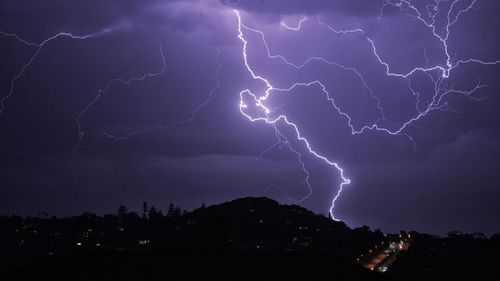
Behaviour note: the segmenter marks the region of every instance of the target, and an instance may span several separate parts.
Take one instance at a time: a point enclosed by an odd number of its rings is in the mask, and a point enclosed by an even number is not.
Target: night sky
[[[278,117],[287,116],[318,155],[338,164],[350,180],[336,201],[333,215],[353,227],[366,225],[386,231],[413,230],[441,234],[451,230],[492,233],[500,231],[500,61],[500,2],[495,0],[423,1],[375,0],[243,0],[239,1],[169,0],[70,0],[19,0],[0,3],[0,96],[2,100],[0,119],[0,214],[35,214],[40,211],[60,216],[92,211],[98,213],[114,212],[119,204],[139,211],[144,200],[164,210],[171,201],[188,210],[245,196],[267,196],[287,205],[301,200],[300,205],[326,215],[343,179],[337,169],[309,152],[305,142],[297,139],[296,130]],[[266,80],[274,89],[263,103],[270,110],[267,114],[246,94],[239,93],[247,89],[257,97],[265,96]],[[315,81],[286,91],[275,90]]]

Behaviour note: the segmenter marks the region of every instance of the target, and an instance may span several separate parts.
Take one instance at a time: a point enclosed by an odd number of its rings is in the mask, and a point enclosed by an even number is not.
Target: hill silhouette
[[[16,216],[5,216],[0,218],[0,274],[4,280],[64,279],[89,280],[155,280],[177,275],[187,278],[201,274],[205,277],[238,280],[252,280],[278,276],[282,279],[308,279],[317,280],[328,276],[335,280],[438,280],[447,279],[462,280],[479,276],[477,270],[495,278],[486,280],[500,280],[493,266],[499,262],[500,234],[488,238],[480,234],[469,235],[454,232],[447,237],[439,237],[416,233],[385,234],[378,230],[372,231],[367,226],[351,229],[344,223],[310,211],[297,205],[282,205],[272,199],[247,197],[208,207],[203,206],[191,212],[183,212],[171,203],[166,213],[144,203],[142,216],[119,206],[117,214],[100,216],[89,213],[67,218],[50,218],[46,215],[23,218]]]
[[[302,207],[295,205],[281,205],[276,201],[266,198],[258,198],[248,197],[204,208],[198,209],[187,215],[188,220],[199,225],[201,237],[208,240],[206,245],[215,246],[219,248],[243,249],[248,250],[254,249],[281,250],[301,250],[305,249],[326,252],[342,258],[351,259],[364,252],[372,245],[384,239],[383,235],[380,231],[372,233],[367,227],[353,230],[348,227],[345,223],[333,220],[325,216],[316,214]]]

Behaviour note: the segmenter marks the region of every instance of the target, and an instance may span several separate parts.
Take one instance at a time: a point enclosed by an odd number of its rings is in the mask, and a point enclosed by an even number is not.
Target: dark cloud
[[[197,208],[203,202],[211,204],[240,197],[242,194],[255,195],[266,193],[270,184],[294,186],[300,179],[299,167],[293,159],[275,161],[264,159],[259,160],[254,156],[224,155],[209,155],[194,157],[174,158],[149,155],[144,157],[115,158],[111,159],[83,157],[74,160],[60,159],[40,160],[33,164],[20,166],[3,164],[2,169],[2,178],[3,184],[0,194],[3,199],[0,212],[4,214],[9,213],[32,214],[39,211],[45,211],[53,215],[77,214],[86,211],[103,212],[114,212],[116,207],[121,204],[128,205],[132,210],[139,209],[144,200],[164,209],[170,201],[189,209]]]
[[[42,1],[5,2],[0,10],[0,29],[36,42],[62,31],[84,34],[110,30],[90,40],[57,39],[48,43],[25,73],[15,84],[15,90],[0,118],[0,212],[34,213],[40,211],[63,214],[92,210],[107,212],[124,203],[139,207],[144,200],[160,206],[175,202],[187,208],[249,195],[268,195],[287,203],[283,190],[296,199],[308,194],[297,155],[278,145],[257,160],[260,154],[276,142],[274,128],[258,122],[252,123],[240,114],[238,92],[247,88],[261,94],[265,85],[252,79],[243,64],[242,43],[238,38],[237,21],[231,8],[241,9],[245,25],[264,31],[271,54],[282,54],[295,64],[301,64],[310,56],[321,56],[334,62],[334,66],[316,61],[298,71],[276,58],[270,58],[259,34],[246,30],[249,61],[256,73],[269,78],[275,87],[287,87],[295,82],[322,81],[340,109],[352,116],[352,125],[357,129],[380,118],[377,99],[382,103],[387,120],[383,124],[392,130],[413,116],[432,100],[433,84],[425,74],[413,75],[411,81],[387,77],[365,37],[359,34],[334,34],[313,17],[320,14],[321,21],[337,28],[362,27],[374,41],[381,58],[391,64],[391,70],[404,72],[414,67],[446,62],[439,41],[430,34],[430,30],[399,9],[388,7],[378,22],[382,1],[201,1]],[[492,232],[500,227],[495,219],[499,212],[495,199],[499,196],[497,168],[500,157],[499,66],[472,64],[455,68],[443,87],[469,90],[480,82],[487,86],[474,95],[478,101],[453,92],[445,98],[453,112],[436,110],[406,129],[415,142],[415,147],[408,137],[372,132],[352,136],[346,117],[335,110],[319,86],[299,87],[288,94],[274,92],[269,101],[273,106],[273,114],[286,113],[300,128],[315,150],[340,163],[352,181],[337,204],[337,215],[352,225],[366,224],[392,230],[407,228],[439,233],[456,228]],[[485,1],[486,9],[477,9],[463,16],[452,29],[449,46],[452,63],[459,58],[499,59],[499,41],[494,32],[500,18],[495,15],[500,8],[496,1]],[[318,212],[327,212],[339,182],[339,173],[306,154],[304,144],[293,140],[294,131],[279,125],[309,169],[313,195],[302,204]],[[0,36],[0,97],[9,92],[11,81],[36,50],[8,36]],[[78,139],[77,116],[113,78],[127,79],[159,72],[156,76],[126,85],[115,83],[79,118],[84,134],[76,155],[74,149]],[[194,108],[205,101],[217,84],[216,70],[220,62],[219,85],[210,102],[198,110],[192,122],[173,127],[168,126],[191,117]],[[300,15],[310,15],[299,32],[287,31],[279,23],[283,20],[298,22]],[[146,131],[117,142],[103,134],[125,136],[135,131]],[[416,96],[408,87],[408,82],[417,93],[421,104],[416,105]],[[163,66],[160,47],[165,57],[166,71],[161,72]],[[358,73],[341,66],[356,68]]]
[[[221,3],[230,7],[238,9],[247,10],[253,12],[279,14],[316,14],[331,11],[352,15],[362,16],[379,14],[382,5],[382,1],[372,0],[353,0],[349,1],[337,0],[257,0],[223,0]]]
[[[491,233],[497,231],[498,227],[494,222],[500,211],[496,202],[500,176],[495,172],[500,154],[500,140],[487,138],[480,132],[469,132],[462,135],[454,142],[437,148],[420,160],[399,162],[381,165],[363,164],[350,167],[356,180],[346,193],[339,209],[353,224],[361,224],[366,221],[371,221],[373,226],[392,231],[400,229],[419,229],[423,228],[432,233],[443,234],[452,229],[472,232],[478,229]],[[361,205],[354,202],[366,202]]]

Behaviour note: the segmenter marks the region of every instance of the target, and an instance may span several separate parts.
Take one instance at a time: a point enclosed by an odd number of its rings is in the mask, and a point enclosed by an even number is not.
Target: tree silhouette
[[[146,201],[144,201],[143,204],[143,216],[142,214],[143,219],[147,219],[148,209],[149,211],[148,205]]]
[[[163,218],[163,214],[154,207],[151,207],[149,210],[149,218],[150,222],[159,222]]]
[[[181,216],[181,211],[180,207],[177,206],[174,210],[174,212],[173,217],[176,218],[180,218]]]
[[[124,219],[128,213],[128,211],[126,207],[127,206],[121,205],[118,207],[117,214],[120,219]]]
[[[175,209],[175,207],[173,203],[170,203],[168,207],[167,213],[167,217],[171,217],[170,218],[174,217]]]

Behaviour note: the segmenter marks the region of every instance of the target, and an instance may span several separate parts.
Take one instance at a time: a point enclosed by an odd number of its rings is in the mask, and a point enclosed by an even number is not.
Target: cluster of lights
[[[376,269],[382,272],[384,272],[388,269],[388,265],[380,266],[381,262],[391,255],[395,255],[399,252],[408,248],[409,244],[408,240],[411,239],[411,234],[407,233],[405,238],[400,234],[398,235],[399,239],[399,243],[393,242],[389,242],[387,246],[384,249],[384,241],[380,241],[381,250],[377,250],[379,245],[375,245],[374,247],[369,249],[366,255],[361,254],[360,256],[356,258],[356,262],[366,267],[371,270],[375,270]],[[376,262],[367,263],[367,261],[373,259],[371,258],[377,257]],[[383,257],[379,256],[382,255]]]

